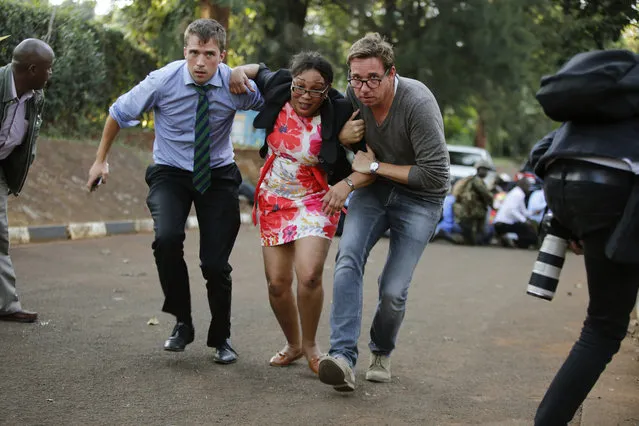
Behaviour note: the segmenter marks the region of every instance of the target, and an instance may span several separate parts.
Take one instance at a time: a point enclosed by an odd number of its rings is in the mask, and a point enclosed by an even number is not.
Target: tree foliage
[[[445,117],[447,139],[453,143],[485,143],[495,154],[520,155],[554,125],[544,117],[534,97],[541,76],[553,72],[574,54],[586,50],[619,46],[624,32],[639,22],[639,15],[635,0],[253,0],[136,0],[129,6],[114,11],[100,22],[67,24],[85,33],[70,39],[55,35],[69,52],[77,51],[74,43],[85,47],[92,57],[73,57],[70,61],[82,70],[66,69],[62,63],[60,74],[71,76],[74,72],[94,82],[112,74],[84,75],[84,68],[99,67],[126,69],[125,63],[103,54],[103,46],[110,34],[104,27],[122,31],[130,42],[160,66],[182,57],[182,35],[189,22],[200,16],[211,16],[227,24],[227,63],[232,66],[242,63],[265,62],[273,69],[287,66],[291,56],[303,49],[318,49],[334,64],[336,77],[335,86],[344,91],[346,74],[345,57],[351,43],[369,31],[377,31],[386,37],[395,47],[397,69],[400,75],[421,80],[435,93]],[[48,12],[26,20],[20,34],[46,34]],[[124,90],[139,77],[138,71],[127,73],[122,72],[113,90]],[[67,0],[61,9],[75,7],[86,21],[92,11],[85,4]],[[124,57],[131,66],[135,62],[123,51],[118,51],[118,58]],[[78,87],[74,95],[81,99],[85,89]],[[47,0],[30,0],[43,8]]]
[[[13,49],[22,40],[29,37],[42,38],[50,44],[56,54],[53,74],[46,92],[47,99],[44,126],[45,131],[75,134],[94,128],[96,122],[103,121],[109,104],[120,94],[123,87],[141,79],[153,68],[154,62],[149,56],[137,50],[125,41],[122,34],[86,20],[86,9],[80,9],[81,14],[76,16],[72,7],[58,9],[47,6],[32,5],[10,0],[1,0],[0,5],[0,27],[12,36],[0,44],[0,64],[10,63]]]

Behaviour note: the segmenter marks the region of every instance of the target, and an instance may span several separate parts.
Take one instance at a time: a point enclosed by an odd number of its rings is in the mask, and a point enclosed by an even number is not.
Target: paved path
[[[162,299],[150,248],[151,238],[148,234],[19,246],[12,250],[24,306],[41,312],[39,324],[0,324],[0,425],[116,424],[121,425],[295,424],[529,425],[545,388],[579,333],[587,298],[581,258],[570,256],[564,269],[558,295],[551,304],[525,295],[524,290],[536,253],[495,248],[470,248],[439,244],[429,246],[417,270],[409,296],[408,310],[393,360],[393,381],[389,384],[372,384],[363,380],[368,329],[376,298],[376,280],[385,259],[387,239],[375,247],[367,268],[363,331],[359,346],[364,358],[357,371],[358,388],[352,395],[340,395],[318,381],[303,363],[287,369],[270,368],[266,362],[284,342],[267,300],[257,233],[248,225],[241,230],[232,259],[234,267],[233,341],[242,358],[236,365],[222,366],[211,363],[211,350],[204,345],[209,313],[197,264],[197,233],[188,232],[186,254],[191,269],[196,341],[182,354],[165,353],[160,347],[172,328],[172,318],[159,312]],[[621,352],[601,379],[574,425],[639,425],[639,346],[627,339]],[[334,243],[325,272],[325,308],[318,334],[324,350],[328,341],[328,309],[331,302]],[[159,325],[146,325],[151,317],[157,317]]]

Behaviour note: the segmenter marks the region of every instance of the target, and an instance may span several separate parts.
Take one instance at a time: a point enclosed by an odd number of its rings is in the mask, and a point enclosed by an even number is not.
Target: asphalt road
[[[438,243],[429,245],[415,274],[409,296],[407,313],[392,360],[393,381],[387,385],[365,382],[368,330],[377,295],[376,280],[385,259],[388,240],[383,240],[372,252],[366,273],[365,303],[356,392],[343,395],[320,383],[303,362],[286,369],[268,367],[268,360],[285,342],[268,303],[258,237],[253,227],[243,226],[232,257],[234,269],[233,342],[241,357],[236,365],[222,366],[212,363],[212,351],[205,344],[209,312],[197,259],[198,233],[189,231],[185,252],[191,270],[196,340],[182,354],[164,352],[161,346],[173,327],[173,318],[160,312],[162,297],[150,247],[152,236],[147,234],[99,239],[16,246],[12,251],[24,307],[40,312],[40,322],[31,325],[0,323],[0,425],[86,425],[323,424],[529,425],[546,387],[578,335],[588,299],[582,260],[569,255],[555,300],[550,303],[525,295],[525,288],[536,253],[530,251],[461,247]],[[587,425],[639,425],[639,346],[628,338],[573,423]],[[325,272],[325,305],[318,336],[324,350],[328,345],[328,315],[332,291],[333,244]],[[159,325],[147,325],[150,318],[158,318]]]

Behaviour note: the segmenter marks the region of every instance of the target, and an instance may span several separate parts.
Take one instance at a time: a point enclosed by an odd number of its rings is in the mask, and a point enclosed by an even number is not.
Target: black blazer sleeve
[[[356,145],[347,146],[340,144],[338,136],[342,128],[352,115],[353,111],[351,103],[335,90],[336,94],[331,93],[329,97],[333,107],[334,118],[333,121],[333,134],[330,140],[336,150],[335,161],[331,166],[331,172],[328,176],[328,184],[333,185],[348,176],[352,173],[352,167],[347,155],[348,151],[356,152],[361,149],[365,149],[365,143],[362,141]]]
[[[275,93],[279,94],[282,85],[290,84],[292,80],[292,75],[288,69],[281,69],[273,73],[264,63],[260,63],[257,75],[254,81],[267,102],[272,98]]]

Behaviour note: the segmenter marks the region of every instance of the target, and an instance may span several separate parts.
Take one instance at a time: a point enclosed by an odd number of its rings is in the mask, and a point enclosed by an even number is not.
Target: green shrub
[[[43,132],[59,136],[94,136],[100,133],[109,106],[116,98],[142,79],[156,67],[154,58],[131,45],[120,32],[105,28],[99,24],[65,11],[56,10],[48,42],[56,53],[53,74],[46,92],[46,102]],[[0,44],[0,64],[10,63],[12,50],[21,40],[31,37],[45,39],[54,9],[50,7],[37,7],[12,0],[0,0],[0,27],[5,34],[11,34],[11,38]]]

